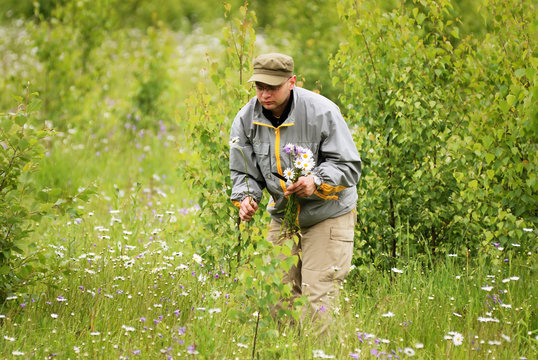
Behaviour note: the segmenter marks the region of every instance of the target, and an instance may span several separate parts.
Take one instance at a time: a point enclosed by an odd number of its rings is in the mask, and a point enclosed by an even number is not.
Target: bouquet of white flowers
[[[284,175],[289,182],[294,183],[298,180],[300,176],[312,176],[314,175],[312,171],[315,166],[315,162],[313,154],[311,150],[292,144],[287,144],[284,148],[284,150],[290,157],[292,161],[293,167],[284,169]],[[281,230],[285,237],[290,237],[295,234],[299,233],[300,229],[298,222],[298,204],[296,194],[291,194],[287,202]]]

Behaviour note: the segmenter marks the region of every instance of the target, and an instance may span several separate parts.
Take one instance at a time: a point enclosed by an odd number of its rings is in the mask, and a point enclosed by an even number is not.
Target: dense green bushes
[[[536,11],[532,1],[515,2],[485,1],[351,1],[343,0],[335,2],[288,2],[285,12],[280,4],[252,1],[248,21],[244,23],[230,15],[241,1],[232,1],[224,10],[209,3],[186,2],[155,5],[150,2],[114,1],[41,1],[39,7],[7,1],[0,8],[5,20],[8,8],[12,19],[24,13],[29,20],[10,25],[19,35],[0,40],[1,49],[11,51],[1,63],[9,75],[0,82],[8,91],[0,94],[0,106],[6,110],[12,105],[7,92],[16,93],[23,81],[30,80],[43,99],[43,110],[38,116],[63,133],[80,131],[102,143],[119,134],[134,136],[141,129],[159,132],[159,127],[180,127],[179,142],[188,139],[187,146],[179,145],[184,157],[179,175],[191,183],[193,192],[208,212],[201,231],[222,233],[223,243],[212,255],[217,262],[219,250],[228,253],[236,245],[226,244],[226,236],[234,236],[233,210],[227,202],[227,135],[232,118],[252,94],[244,83],[249,73],[252,59],[259,51],[277,50],[294,55],[297,72],[307,88],[316,89],[340,103],[354,133],[366,167],[360,185],[360,224],[357,243],[358,261],[389,264],[389,259],[403,255],[476,251],[491,243],[528,245],[537,223],[536,138],[537,134],[536,83],[536,21],[531,15]],[[222,27],[224,43],[207,45],[207,64],[200,55],[192,60],[180,48],[186,34],[169,31],[197,26]],[[482,24],[470,23],[469,17],[476,13],[482,14]],[[261,34],[258,49],[254,44],[254,30]]]
[[[536,140],[536,59],[532,49],[537,45],[531,34],[537,29],[530,2],[516,3],[492,2],[484,18],[494,30],[483,39],[470,36],[461,39],[457,17],[453,19],[450,1],[419,1],[417,5],[383,13],[370,2],[340,1],[339,11],[348,28],[348,37],[331,63],[335,82],[342,82],[344,89],[341,98],[365,161],[365,170],[360,186],[359,216],[361,225],[359,237],[365,244],[370,260],[362,252],[361,261],[381,261],[389,256],[425,254],[431,251],[445,253],[485,250],[494,242],[508,248],[512,243],[534,249],[533,239],[536,235],[523,229],[536,227],[538,207],[536,172],[538,168]]]

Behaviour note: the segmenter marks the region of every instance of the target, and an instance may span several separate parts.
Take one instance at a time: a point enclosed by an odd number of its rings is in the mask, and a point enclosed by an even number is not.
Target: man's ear
[[[290,78],[289,83],[290,81],[290,90],[292,90],[294,85],[296,84],[296,75],[294,75]]]

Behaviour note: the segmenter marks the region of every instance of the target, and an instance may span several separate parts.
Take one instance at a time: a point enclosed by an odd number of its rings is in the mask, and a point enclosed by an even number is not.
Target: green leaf
[[[508,108],[510,108],[514,105],[516,98],[514,95],[511,94],[506,97],[506,102],[508,106]]]
[[[515,73],[515,76],[519,78],[525,75],[526,71],[526,69],[525,68],[522,68],[515,70],[514,75]]]
[[[495,155],[490,153],[486,153],[485,156],[485,158],[488,164],[489,164],[495,159]]]
[[[4,265],[0,267],[0,275],[5,275],[9,274],[10,270],[10,267],[6,264],[4,264]]]
[[[27,110],[29,112],[33,112],[39,110],[41,106],[41,100],[38,98],[34,98],[33,97],[28,105]]]
[[[23,127],[27,120],[27,117],[21,114],[17,114],[14,119],[15,123],[20,126]]]
[[[477,190],[478,188],[478,184],[477,180],[471,180],[469,183],[469,188],[472,190]]]

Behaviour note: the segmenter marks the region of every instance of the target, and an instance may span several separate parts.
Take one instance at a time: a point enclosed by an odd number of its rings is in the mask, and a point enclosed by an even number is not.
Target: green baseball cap
[[[252,82],[259,82],[274,86],[281,84],[293,75],[294,63],[292,57],[278,53],[271,53],[265,54],[256,57],[253,63],[253,76],[247,81]]]

